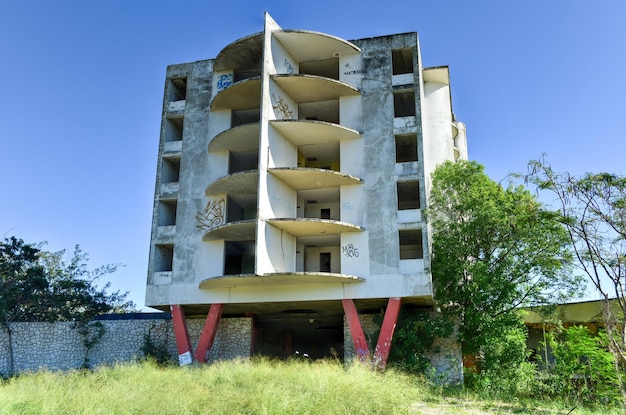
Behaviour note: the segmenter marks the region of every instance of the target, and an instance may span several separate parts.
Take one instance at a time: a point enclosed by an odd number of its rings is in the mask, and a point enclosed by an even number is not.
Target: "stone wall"
[[[86,362],[89,366],[110,365],[120,362],[129,362],[144,356],[141,350],[147,334],[156,346],[165,349],[175,362],[178,358],[171,320],[167,314],[152,313],[140,314],[117,315],[111,320],[98,320],[105,326],[105,334],[88,353],[80,334],[74,329],[72,322],[43,323],[25,322],[12,324],[14,357],[14,367],[16,372],[34,371],[43,368],[51,370],[79,369]],[[208,354],[208,361],[250,356],[252,340],[252,318],[222,318],[219,324],[213,347]],[[10,369],[9,342],[7,331],[0,329],[0,374],[7,375]],[[204,324],[204,319],[188,319],[188,328],[192,345],[196,346]]]
[[[426,354],[432,365],[433,371],[430,375],[430,378],[437,383],[450,385],[463,383],[463,370],[461,344],[456,340],[456,332],[448,338],[440,338],[436,339],[433,349],[439,350],[439,352]],[[374,321],[374,315],[368,314],[359,315],[361,324],[371,352],[375,349],[379,327]],[[347,321],[344,316],[344,357],[347,362],[356,356],[355,350]]]

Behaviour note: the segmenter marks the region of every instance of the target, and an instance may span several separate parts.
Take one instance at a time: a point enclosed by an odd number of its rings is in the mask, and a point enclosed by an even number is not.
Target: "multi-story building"
[[[250,352],[283,357],[299,351],[314,357],[348,353],[352,347],[361,358],[370,353],[359,315],[385,312],[380,338],[373,354],[384,366],[400,306],[432,308],[434,304],[432,279],[429,270],[429,230],[421,213],[428,201],[429,177],[438,162],[467,158],[464,126],[452,116],[448,67],[423,68],[416,32],[347,41],[325,34],[301,30],[283,30],[266,14],[264,30],[229,44],[214,59],[170,66],[167,70],[160,141],[146,301],[146,305],[172,312],[181,362],[191,361],[194,352],[186,328],[186,317],[208,317],[194,357],[202,362],[213,341],[221,317],[248,318]]]

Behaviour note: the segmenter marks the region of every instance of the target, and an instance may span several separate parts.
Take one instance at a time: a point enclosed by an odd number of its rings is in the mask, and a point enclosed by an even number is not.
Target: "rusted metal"
[[[212,304],[208,313],[206,321],[197,346],[196,351],[194,356],[197,362],[202,363],[206,363],[206,355],[213,345],[219,322],[221,318],[223,306],[222,304]]]
[[[192,363],[192,349],[183,307],[179,305],[170,305],[173,327],[176,340],[179,362],[181,366],[187,365]]]
[[[352,299],[343,299],[342,303],[349,327],[351,334],[355,350],[359,361],[365,361],[369,359],[370,353],[367,343],[356,308]]]
[[[397,297],[393,298],[389,298],[383,321],[374,354],[374,364],[377,369],[384,370],[386,367],[392,343],[393,336],[401,306],[401,298]]]

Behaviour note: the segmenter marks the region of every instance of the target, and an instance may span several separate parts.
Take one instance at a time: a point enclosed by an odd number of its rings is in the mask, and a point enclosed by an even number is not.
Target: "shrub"
[[[608,350],[608,338],[605,332],[601,331],[595,336],[584,326],[573,326],[560,332],[549,334],[548,341],[555,359],[550,380],[550,385],[554,394],[571,399],[578,403],[589,404],[614,404],[620,402],[622,398],[619,387],[619,382],[613,354]]]

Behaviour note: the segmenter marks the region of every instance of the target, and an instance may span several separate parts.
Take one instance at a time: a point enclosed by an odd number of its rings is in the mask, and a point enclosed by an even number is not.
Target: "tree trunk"
[[[9,377],[13,376],[14,372],[14,353],[12,341],[12,331],[10,326],[10,322],[6,316],[5,315],[5,319],[4,324],[0,324],[4,326],[6,330],[8,335],[9,359],[9,371],[8,375]]]

